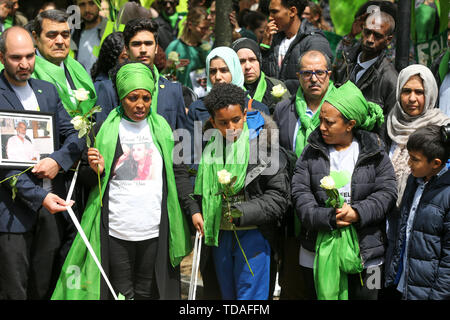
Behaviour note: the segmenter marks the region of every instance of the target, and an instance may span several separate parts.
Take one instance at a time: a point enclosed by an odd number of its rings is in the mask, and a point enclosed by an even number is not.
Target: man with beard
[[[42,222],[51,223],[54,219],[64,219],[66,208],[74,203],[62,199],[65,195],[56,195],[64,182],[60,170],[67,172],[81,155],[85,141],[78,139],[78,134],[70,122],[70,117],[62,104],[55,86],[48,82],[30,78],[35,64],[35,51],[32,39],[26,29],[17,26],[10,28],[2,34],[0,41],[0,60],[5,69],[0,73],[0,104],[4,110],[20,110],[37,111],[54,114],[56,138],[55,151],[48,157],[40,160],[33,169],[18,176],[16,184],[17,192],[15,200],[12,199],[12,188],[8,182],[0,184],[0,300],[10,299],[19,300],[48,298],[52,290],[51,279],[60,273],[57,260],[64,234],[44,227]],[[0,169],[0,181],[21,171],[17,169]],[[47,241],[58,244],[52,249],[46,245]],[[50,184],[55,188],[46,188]]]
[[[90,75],[90,69],[97,59],[97,57],[93,55],[93,51],[94,47],[99,46],[108,20],[99,15],[100,10],[94,0],[77,0],[77,4],[79,7],[82,20],[81,27],[80,29],[74,29],[72,36],[71,48],[75,54],[75,59],[83,65]]]
[[[175,40],[179,33],[179,29],[178,25],[180,21],[184,18],[185,14],[180,14],[176,12],[176,8],[179,4],[179,0],[158,0],[157,4],[159,15],[154,21],[158,24],[159,28],[158,33],[159,33],[159,37],[158,41],[160,46],[165,50],[171,41]]]
[[[382,107],[385,117],[396,103],[396,86],[398,74],[394,66],[386,56],[386,49],[392,40],[395,27],[395,22],[392,16],[382,11],[370,14],[366,19],[362,33],[362,39],[360,45],[355,47],[347,53],[343,52],[344,64],[336,66],[333,72],[335,84],[337,88],[349,80],[353,82],[362,92],[365,98],[369,101],[376,103]],[[384,139],[386,136],[386,128],[384,124],[377,132]]]

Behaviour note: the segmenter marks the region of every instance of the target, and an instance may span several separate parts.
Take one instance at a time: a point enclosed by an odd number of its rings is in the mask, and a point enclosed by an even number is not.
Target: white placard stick
[[[198,271],[199,267],[200,257],[202,242],[201,235],[199,231],[197,231],[194,243],[194,252],[192,266],[190,285],[188,297],[188,300],[195,300],[198,276]]]
[[[111,284],[98,259],[92,247],[81,226],[71,207],[66,207],[70,217],[85,244],[93,259],[99,269],[115,300],[118,300],[118,297],[113,289]],[[78,163],[77,167],[70,186],[68,196],[67,194],[66,202],[70,201],[74,189],[80,163]]]

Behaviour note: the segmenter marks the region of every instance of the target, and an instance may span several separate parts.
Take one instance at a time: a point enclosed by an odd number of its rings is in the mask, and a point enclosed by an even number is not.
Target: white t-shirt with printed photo
[[[153,141],[147,121],[132,122],[122,118],[119,127],[119,136],[124,154],[119,158],[112,168],[109,195],[109,234],[116,238],[129,241],[140,241],[158,237],[161,213],[162,192],[163,184],[162,176],[163,172],[163,159]]]

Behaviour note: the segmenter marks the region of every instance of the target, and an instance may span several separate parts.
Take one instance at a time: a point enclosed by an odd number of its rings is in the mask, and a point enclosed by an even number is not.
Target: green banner
[[[438,35],[427,41],[417,44],[414,48],[416,61],[421,64],[425,65],[429,67],[434,59],[443,51],[447,49],[447,29]]]

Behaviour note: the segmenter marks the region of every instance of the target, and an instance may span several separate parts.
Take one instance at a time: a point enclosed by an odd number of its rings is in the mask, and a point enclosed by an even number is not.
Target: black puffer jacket
[[[450,170],[438,178],[433,177],[425,187],[419,204],[414,219],[407,250],[408,258],[408,267],[404,269],[406,290],[403,294],[403,299],[438,300],[450,300]],[[418,185],[415,178],[410,174],[407,184],[401,206],[400,228],[394,233],[398,235],[395,242],[391,264],[387,264],[386,273],[386,286],[394,285],[402,258],[401,254],[404,244],[407,222],[414,196]]]
[[[295,39],[291,44],[283,60],[281,67],[279,67],[277,62],[280,45],[285,36],[283,32],[278,33],[274,35],[271,47],[269,50],[261,50],[262,56],[262,61],[261,66],[266,75],[283,81],[293,96],[294,96],[299,85],[298,79],[296,73],[298,70],[298,61],[302,53],[311,50],[317,50],[322,52],[332,59],[332,54],[329,43],[322,31],[316,28],[305,19],[302,22]]]
[[[359,143],[360,151],[351,180],[351,206],[359,213],[360,219],[355,225],[358,235],[361,255],[364,263],[370,260],[383,257],[385,249],[385,223],[386,215],[396,202],[397,192],[394,169],[388,156],[384,150],[384,145],[376,134],[362,130],[355,130],[354,134]],[[302,246],[306,249],[314,252],[318,230],[327,231],[336,229],[336,216],[335,209],[325,207],[325,203],[328,198],[325,191],[320,186],[320,179],[330,174],[330,167],[329,152],[318,128],[308,138],[308,144],[297,162],[292,182],[292,197],[302,224],[300,237]]]

